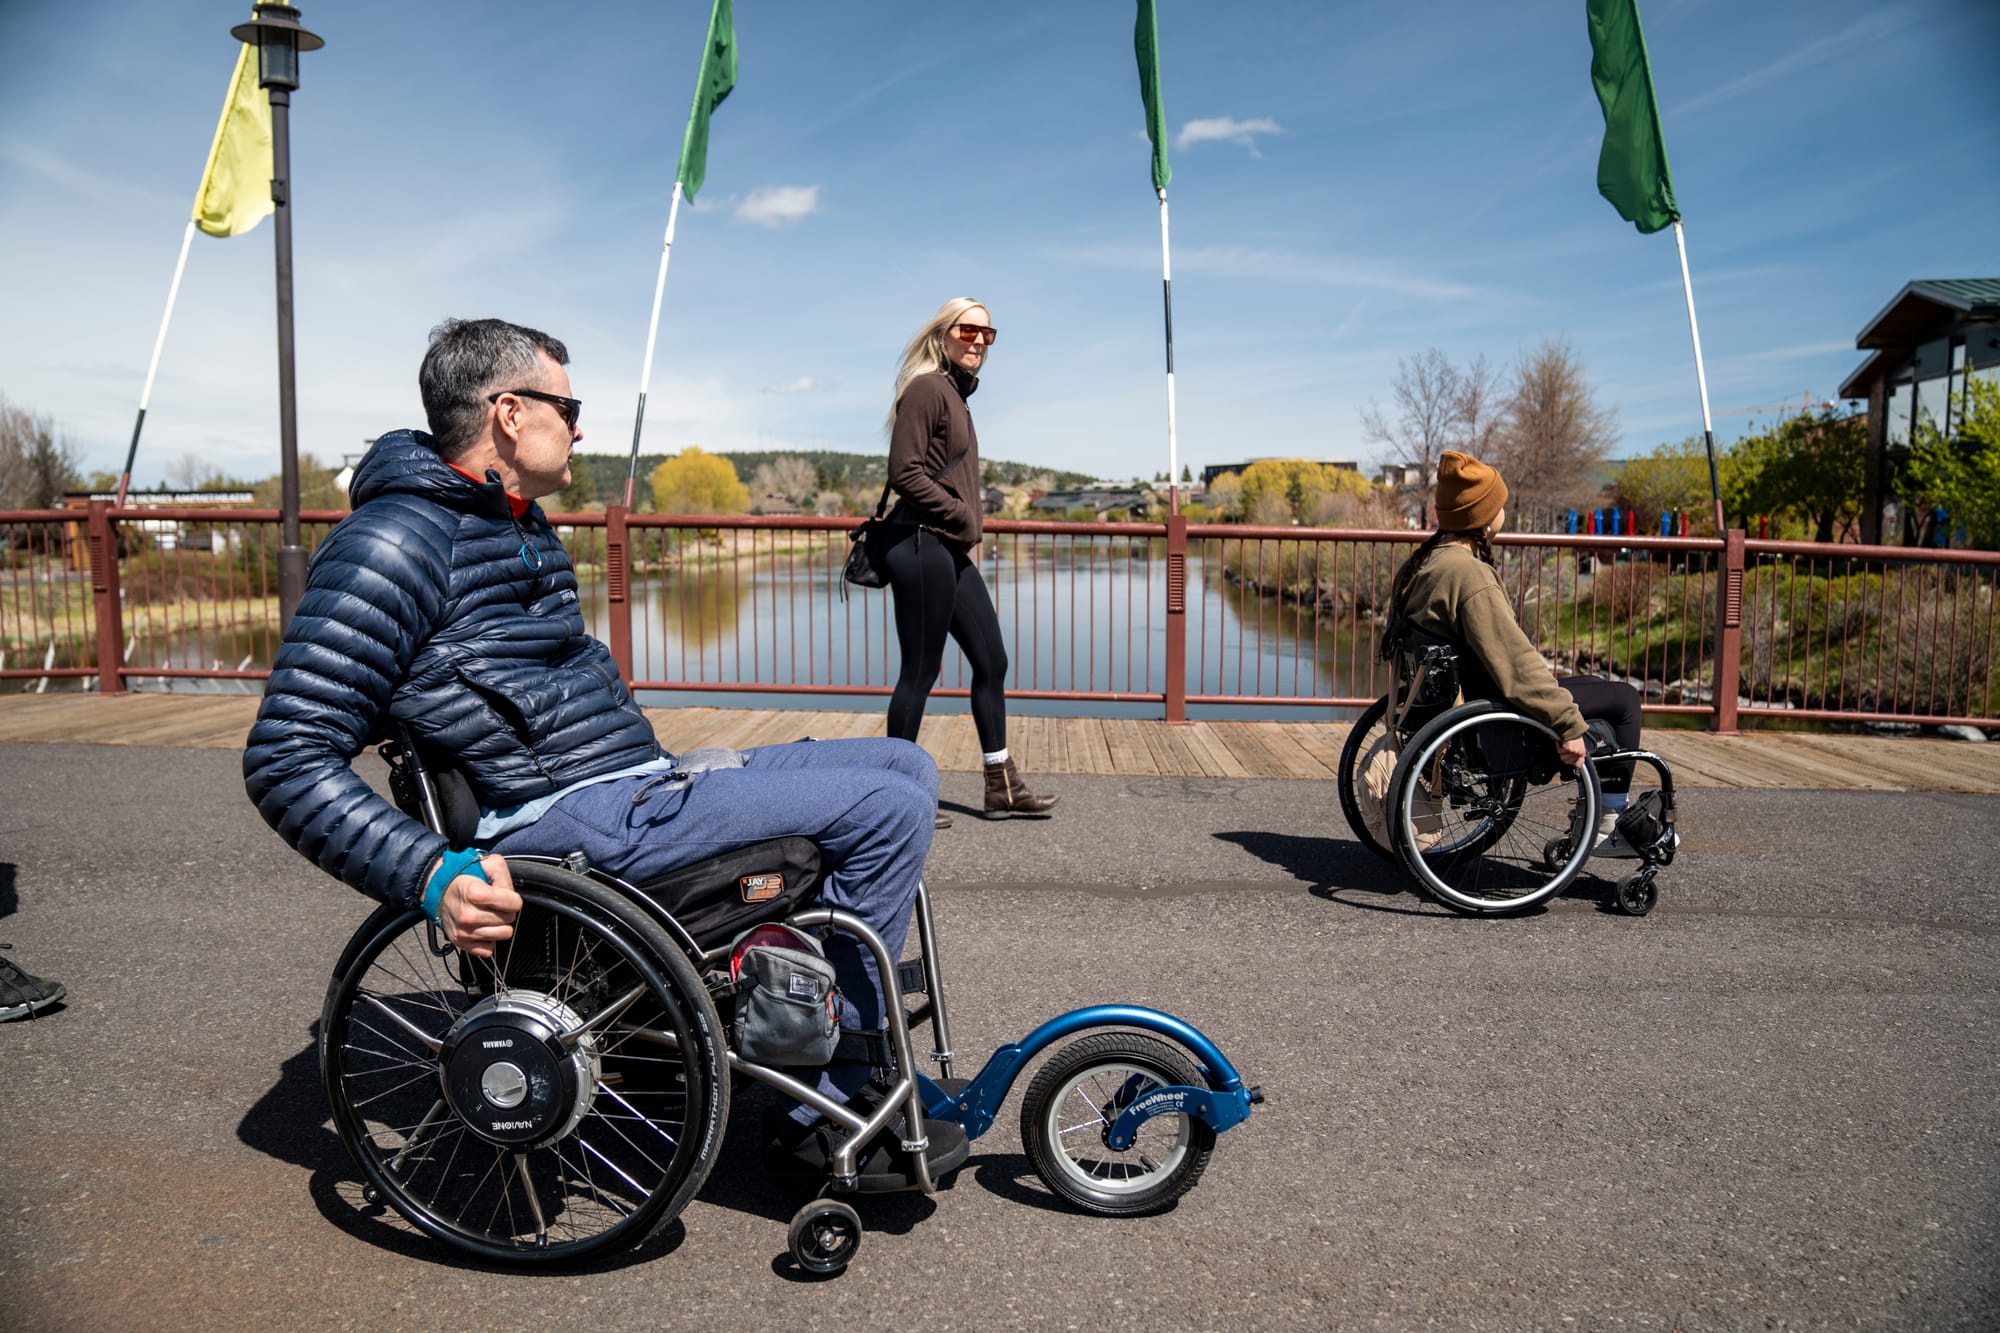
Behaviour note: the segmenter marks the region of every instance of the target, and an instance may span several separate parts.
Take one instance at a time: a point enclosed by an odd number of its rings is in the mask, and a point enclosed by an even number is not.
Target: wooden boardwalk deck
[[[1312,721],[1198,722],[1177,726],[1146,720],[1017,716],[1010,719],[1011,747],[1028,773],[1251,779],[1331,779],[1347,725]],[[1895,790],[2000,793],[2000,746],[1934,739],[1765,732],[1723,738],[1699,732],[1651,730],[1646,740],[1673,768],[1677,784],[1688,787]],[[255,715],[257,697],[143,693],[115,696],[67,693],[54,695],[0,695],[0,743],[71,743],[238,749]],[[882,713],[691,707],[647,710],[665,744],[683,750],[708,745],[750,746],[796,739],[882,735]],[[980,757],[969,716],[960,714],[927,719],[921,740],[946,770],[975,771]]]

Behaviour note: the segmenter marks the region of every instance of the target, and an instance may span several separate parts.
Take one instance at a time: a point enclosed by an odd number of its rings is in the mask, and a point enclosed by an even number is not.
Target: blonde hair
[[[895,383],[891,406],[885,420],[885,430],[893,430],[897,405],[912,381],[920,375],[946,370],[949,365],[943,340],[945,332],[972,308],[985,309],[983,303],[968,297],[956,297],[946,301],[912,338],[904,350]]]

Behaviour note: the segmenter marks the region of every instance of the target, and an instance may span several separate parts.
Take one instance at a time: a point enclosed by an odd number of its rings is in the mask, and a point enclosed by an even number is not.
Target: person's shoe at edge
[[[1047,816],[1060,798],[1053,795],[1038,795],[1026,787],[1011,757],[996,763],[987,763],[984,768],[985,784],[983,817],[993,819],[1016,816],[1037,817]]]
[[[66,993],[65,987],[57,982],[33,976],[8,959],[0,958],[0,1022],[23,1017],[35,1017],[42,1010],[62,1000]],[[12,949],[10,944],[0,944],[0,949]]]

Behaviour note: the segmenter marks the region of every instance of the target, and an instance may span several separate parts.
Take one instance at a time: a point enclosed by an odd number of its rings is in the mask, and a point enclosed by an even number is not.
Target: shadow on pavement
[[[357,1240],[407,1258],[474,1271],[505,1273],[526,1272],[521,1265],[482,1261],[416,1232],[394,1211],[362,1199],[362,1177],[332,1129],[319,1069],[318,1023],[314,1023],[307,1047],[283,1062],[277,1082],[252,1105],[238,1125],[238,1139],[248,1147],[311,1172],[307,1192],[326,1220]],[[677,1219],[638,1246],[590,1261],[552,1266],[546,1270],[567,1275],[613,1271],[664,1256],[679,1247],[686,1233]]]
[[[1467,919],[1416,891],[1401,867],[1373,854],[1355,840],[1276,833],[1260,830],[1218,831],[1215,838],[1233,844],[1308,885],[1308,892],[1316,898],[1358,910],[1451,919]],[[1592,906],[1601,913],[1620,915],[1615,902],[1615,877],[1606,878],[1594,871],[1594,861],[1552,903],[1566,907]],[[1543,914],[1550,904],[1519,914],[1528,917]]]

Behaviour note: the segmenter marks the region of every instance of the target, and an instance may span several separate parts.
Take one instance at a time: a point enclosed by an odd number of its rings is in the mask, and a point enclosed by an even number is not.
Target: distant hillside
[[[746,486],[752,480],[759,466],[783,457],[801,458],[815,466],[820,490],[846,491],[862,487],[880,487],[886,477],[886,454],[865,454],[830,451],[756,451],[725,454]],[[628,455],[579,452],[572,457],[573,476],[589,485],[597,508],[622,496],[628,464]],[[1043,474],[1053,478],[1057,489],[1078,488],[1093,479],[1089,474],[989,458],[984,464],[987,484],[1018,485]],[[635,499],[642,509],[647,504],[647,480],[665,455],[644,453],[639,457]]]

